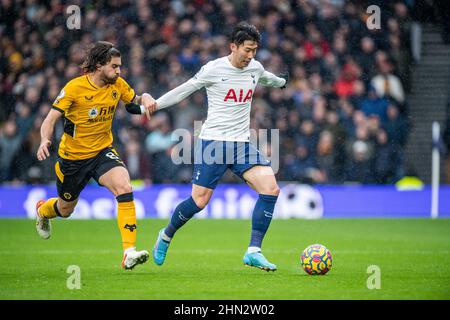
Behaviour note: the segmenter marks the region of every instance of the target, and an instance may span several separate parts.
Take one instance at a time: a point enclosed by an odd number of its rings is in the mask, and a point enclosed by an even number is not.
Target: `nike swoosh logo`
[[[222,81],[226,81],[230,79],[225,78],[222,78]]]

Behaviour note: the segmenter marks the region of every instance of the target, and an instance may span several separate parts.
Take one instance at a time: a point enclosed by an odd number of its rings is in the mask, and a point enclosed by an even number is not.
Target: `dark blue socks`
[[[188,220],[194,216],[194,214],[202,210],[202,209],[198,207],[192,197],[189,198],[180,203],[175,209],[172,215],[171,220],[167,227],[166,226],[164,233],[168,236],[166,237],[172,238],[176,231],[184,225]]]
[[[261,244],[271,222],[276,201],[277,201],[278,196],[260,194],[255,206],[252,217],[252,228],[251,239],[249,247],[254,247],[261,248]],[[169,239],[173,237],[177,230],[181,227],[198,212],[202,210],[197,206],[192,197],[189,198],[180,203],[175,209],[170,222],[165,229],[165,234]],[[168,239],[163,239],[168,241]]]
[[[262,241],[271,222],[276,201],[277,201],[278,196],[260,194],[255,206],[252,217],[252,228],[251,239],[249,247],[256,247],[261,248]]]

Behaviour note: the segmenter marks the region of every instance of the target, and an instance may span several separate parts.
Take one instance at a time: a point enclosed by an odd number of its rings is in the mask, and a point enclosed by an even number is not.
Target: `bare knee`
[[[272,193],[270,194],[277,196],[280,194],[280,189],[278,185],[279,184],[275,184],[275,188],[274,186],[273,190],[271,190]]]
[[[209,193],[205,192],[200,192],[202,193],[193,194],[192,197],[197,206],[198,207],[202,209],[208,204],[211,196]]]
[[[132,187],[130,182],[126,182],[128,183],[119,184],[115,186],[112,187],[113,190],[112,191],[115,196],[123,195],[125,194],[132,193]]]
[[[278,184],[274,183],[276,184],[270,185],[264,188],[258,193],[268,195],[278,196],[280,192],[280,188],[279,188]]]

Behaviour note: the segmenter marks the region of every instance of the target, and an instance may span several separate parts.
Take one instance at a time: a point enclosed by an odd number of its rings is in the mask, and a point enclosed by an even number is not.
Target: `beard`
[[[104,74],[102,78],[102,81],[106,84],[115,84],[119,76],[116,76],[116,75],[112,77],[109,77]]]

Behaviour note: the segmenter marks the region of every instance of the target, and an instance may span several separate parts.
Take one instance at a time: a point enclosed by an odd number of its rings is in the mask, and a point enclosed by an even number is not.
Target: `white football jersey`
[[[224,57],[211,61],[204,65],[196,75],[185,83],[174,89],[157,99],[158,109],[164,108],[177,103],[202,87],[206,88],[208,103],[208,112],[206,121],[204,122],[199,136],[201,139],[231,141],[249,141],[250,135],[249,127],[250,125],[250,113],[252,98],[257,84],[276,87],[281,87],[285,84],[285,80],[276,76],[269,72],[265,71],[262,65],[257,61],[253,59],[246,68],[240,69],[233,66],[227,57]]]

